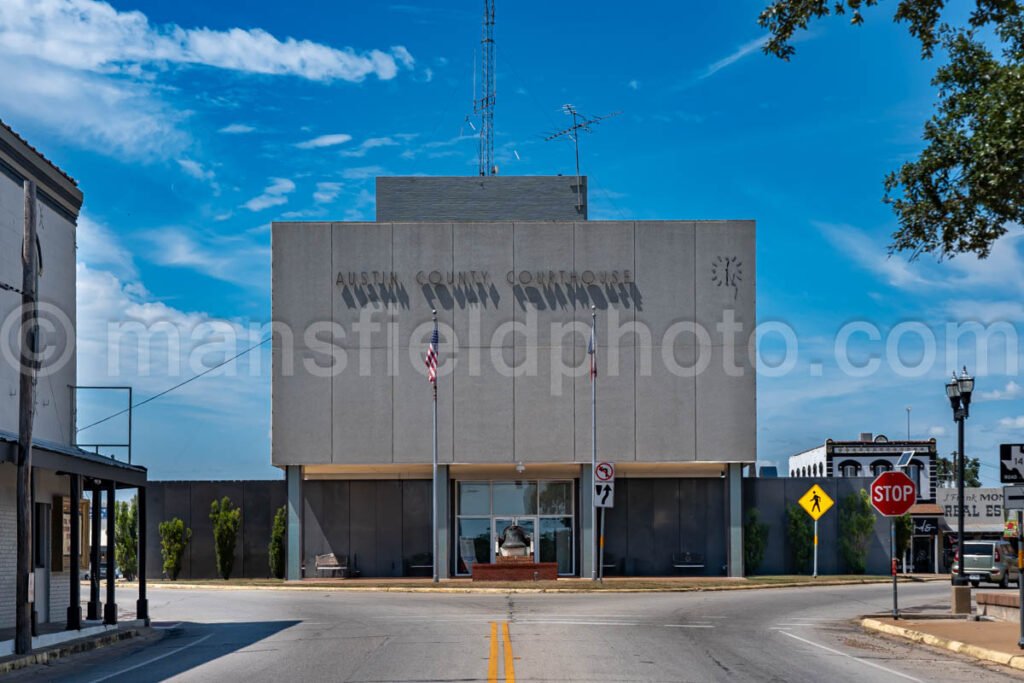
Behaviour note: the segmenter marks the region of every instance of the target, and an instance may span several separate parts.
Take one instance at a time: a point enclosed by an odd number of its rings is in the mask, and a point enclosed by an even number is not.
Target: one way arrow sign
[[[1007,510],[1024,510],[1024,485],[1015,485],[1013,486],[1007,486],[1003,487],[1003,508]]]

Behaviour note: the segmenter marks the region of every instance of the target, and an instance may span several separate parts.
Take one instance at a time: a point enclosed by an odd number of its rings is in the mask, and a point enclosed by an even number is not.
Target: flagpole
[[[433,583],[439,583],[439,560],[438,555],[439,549],[438,534],[438,436],[437,421],[438,417],[437,396],[437,381],[432,382],[433,400],[433,422],[432,485],[433,511],[432,516],[432,559]],[[434,329],[434,334],[437,334],[437,310],[432,310]]]
[[[596,376],[591,368],[591,386],[592,446],[591,492],[591,497],[593,502],[592,517],[593,536],[592,540],[593,550],[593,561],[592,580],[597,581],[598,577],[599,550],[598,546],[599,540],[597,518],[598,508],[595,494],[597,455],[596,397]],[[593,356],[590,361],[592,366],[596,362],[596,343],[595,339],[596,321],[596,306],[592,304],[592,323],[591,342],[595,347],[591,349]]]

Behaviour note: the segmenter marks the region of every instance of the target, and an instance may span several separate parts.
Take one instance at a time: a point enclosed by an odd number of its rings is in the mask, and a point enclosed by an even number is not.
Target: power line
[[[217,369],[258,348],[270,341],[273,337],[267,337],[258,343],[225,360],[190,378],[157,394],[116,413],[76,430],[76,434],[120,416],[170,393]]]

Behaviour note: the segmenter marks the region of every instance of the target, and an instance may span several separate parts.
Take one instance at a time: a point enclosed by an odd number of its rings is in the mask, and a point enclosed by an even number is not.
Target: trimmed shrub
[[[844,498],[839,505],[839,518],[840,552],[849,572],[853,574],[865,574],[868,541],[874,529],[876,514],[870,502],[867,491],[862,489],[858,492],[852,493]]]
[[[286,571],[286,550],[287,512],[286,506],[281,506],[276,512],[274,517],[271,536],[268,551],[271,576],[278,579],[284,579]]]
[[[811,518],[799,505],[794,504],[787,507],[787,534],[789,546],[790,571],[797,574],[807,573],[810,569],[813,557],[813,522]]]
[[[130,581],[135,579],[138,571],[138,500],[136,495],[130,502],[116,502],[115,523],[115,560],[117,565],[121,570],[125,579]]]
[[[225,580],[229,579],[233,570],[234,556],[241,516],[241,509],[233,505],[229,497],[225,496],[221,501],[212,501],[210,517],[212,524],[214,537],[216,572]]]
[[[185,548],[189,542],[192,534],[191,529],[187,528],[181,518],[174,518],[161,523],[158,528],[161,540],[161,552],[163,560],[163,570],[170,580],[176,580],[181,570],[182,560]]]
[[[745,572],[748,576],[755,574],[764,560],[770,528],[767,524],[760,521],[758,508],[751,508],[748,512],[744,530]]]

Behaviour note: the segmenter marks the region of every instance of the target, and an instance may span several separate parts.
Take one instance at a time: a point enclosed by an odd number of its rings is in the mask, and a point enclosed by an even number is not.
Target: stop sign
[[[900,516],[907,513],[916,501],[916,488],[912,480],[904,473],[900,471],[888,471],[877,476],[870,486],[870,498],[872,504],[878,512],[884,516]]]

